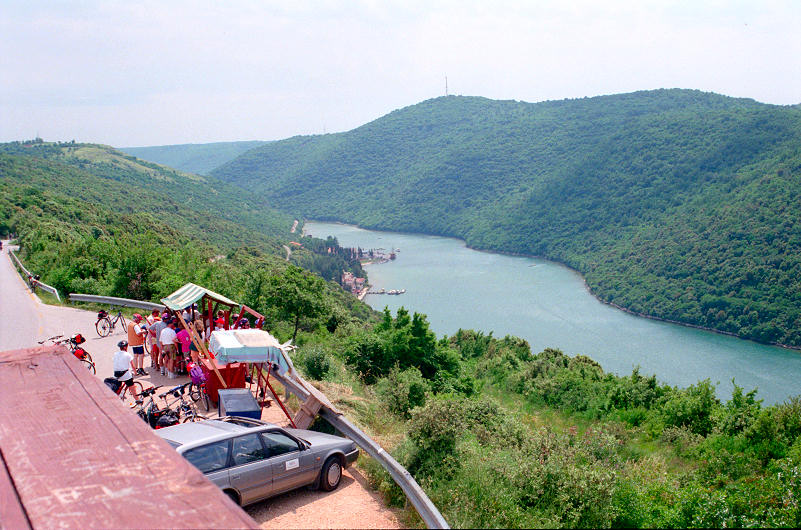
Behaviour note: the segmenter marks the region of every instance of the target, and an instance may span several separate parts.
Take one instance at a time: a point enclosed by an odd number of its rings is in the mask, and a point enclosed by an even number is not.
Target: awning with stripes
[[[240,304],[225,297],[215,292],[192,283],[188,283],[167,297],[160,300],[165,306],[174,311],[183,310],[196,302],[205,296],[216,302],[231,306],[239,306]]]

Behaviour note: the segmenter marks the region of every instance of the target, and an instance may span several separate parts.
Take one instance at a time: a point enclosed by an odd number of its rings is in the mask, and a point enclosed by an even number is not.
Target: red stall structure
[[[179,325],[186,329],[200,354],[202,368],[207,375],[206,389],[211,400],[217,405],[219,399],[218,392],[222,389],[249,387],[255,395],[262,409],[271,403],[267,397],[268,391],[280,406],[293,427],[296,423],[290,412],[279,398],[270,382],[270,375],[273,370],[278,370],[282,373],[295,372],[287,353],[292,347],[288,343],[282,345],[269,333],[260,329],[264,324],[264,316],[245,305],[237,303],[220,294],[192,283],[188,283],[161,301],[177,319]],[[208,347],[203,337],[200,337],[193,326],[188,325],[181,316],[185,310],[189,311],[191,320],[195,311],[202,314],[207,329],[213,329],[221,317],[221,328],[210,333]],[[254,316],[254,329],[237,329],[247,314]],[[231,315],[235,318],[231,326]]]

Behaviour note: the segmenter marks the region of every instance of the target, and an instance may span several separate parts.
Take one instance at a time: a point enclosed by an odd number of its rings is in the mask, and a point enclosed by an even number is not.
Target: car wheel
[[[325,463],[321,471],[320,482],[320,487],[325,491],[331,491],[337,488],[341,480],[342,472],[342,467],[338,457],[330,457]]]
[[[235,491],[229,490],[225,490],[224,492],[236,505],[240,505],[238,496]]]

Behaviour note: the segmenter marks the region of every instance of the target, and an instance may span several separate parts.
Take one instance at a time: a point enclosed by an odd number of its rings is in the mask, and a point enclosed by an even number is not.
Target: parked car
[[[163,438],[238,504],[242,506],[303,486],[310,486],[328,491],[335,489],[339,485],[343,471],[358,458],[359,451],[354,442],[348,439],[307,430],[285,429],[272,424],[249,418],[229,416],[198,422],[189,422],[153,431]]]

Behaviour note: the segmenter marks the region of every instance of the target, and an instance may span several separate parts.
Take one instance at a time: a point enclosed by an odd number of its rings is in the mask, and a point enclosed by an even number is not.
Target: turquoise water
[[[747,390],[757,387],[765,404],[781,402],[791,395],[801,394],[801,353],[686,327],[633,316],[601,303],[589,293],[580,275],[558,264],[537,259],[502,255],[471,250],[457,239],[365,230],[348,225],[308,222],[305,230],[316,237],[336,236],[342,246],[400,249],[394,262],[366,266],[372,289],[407,289],[403,295],[368,295],[364,301],[379,311],[388,306],[394,312],[400,306],[427,315],[432,329],[440,336],[454,334],[459,328],[480,330],[498,337],[513,335],[527,339],[535,353],[547,347],[557,348],[570,355],[584,354],[599,362],[607,370],[626,376],[638,365],[643,375],[655,374],[663,382],[684,387],[707,378],[717,385],[719,398],[729,398],[733,380]]]

